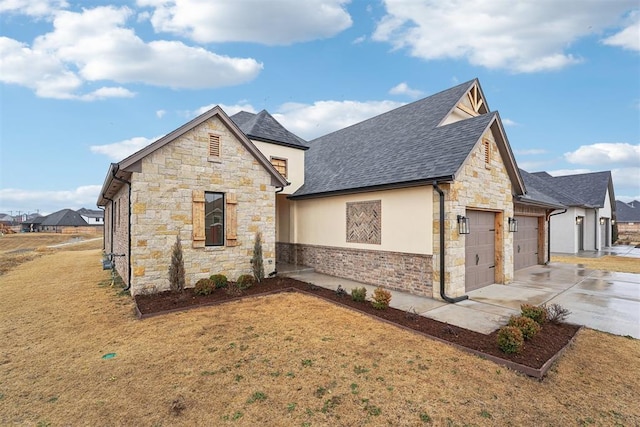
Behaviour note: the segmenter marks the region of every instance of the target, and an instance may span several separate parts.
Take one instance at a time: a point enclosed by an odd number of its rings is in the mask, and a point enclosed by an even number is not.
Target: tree
[[[262,237],[260,232],[258,231],[255,236],[253,255],[251,261],[254,279],[259,283],[263,280],[265,275],[264,270],[263,258],[262,253]]]
[[[182,247],[179,235],[176,237],[176,241],[172,248],[171,261],[169,269],[169,274],[170,288],[172,291],[181,293],[184,291],[185,283],[185,271],[184,264]]]

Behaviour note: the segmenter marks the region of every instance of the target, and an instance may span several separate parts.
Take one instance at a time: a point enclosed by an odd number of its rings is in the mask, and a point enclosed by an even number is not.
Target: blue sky
[[[637,0],[423,0],[384,0],[371,2],[339,0],[217,0],[146,0],[130,1],[0,0],[0,213],[51,212],[64,208],[94,207],[110,162],[118,161],[219,103],[227,112],[268,110],[289,130],[308,140],[466,81],[479,77],[490,110],[499,110],[519,166],[531,172],[544,170],[557,174],[612,170],[616,197],[626,201],[640,198],[640,5]]]

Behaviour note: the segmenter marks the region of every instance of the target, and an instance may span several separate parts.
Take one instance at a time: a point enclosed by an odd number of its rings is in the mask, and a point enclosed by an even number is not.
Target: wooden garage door
[[[514,235],[514,269],[517,270],[534,265],[538,264],[538,217],[515,216],[518,222],[518,231]]]
[[[466,241],[465,284],[466,291],[477,289],[495,283],[495,214],[491,212],[473,211],[467,211],[466,214],[470,222],[470,233],[465,236]]]

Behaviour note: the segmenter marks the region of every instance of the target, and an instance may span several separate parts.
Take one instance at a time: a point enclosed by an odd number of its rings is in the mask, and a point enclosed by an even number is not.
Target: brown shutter
[[[238,246],[237,233],[237,199],[235,193],[226,193],[226,246]]]
[[[193,190],[192,210],[193,240],[193,248],[201,248],[205,246],[205,195],[203,190]]]

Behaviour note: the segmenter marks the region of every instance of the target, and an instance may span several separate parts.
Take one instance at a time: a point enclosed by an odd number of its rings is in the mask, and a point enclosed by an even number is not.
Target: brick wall
[[[313,267],[317,272],[354,280],[391,289],[404,291],[417,295],[432,296],[432,260],[430,255],[425,255],[395,252],[354,249],[301,244],[277,243],[277,250],[278,262],[288,263]]]

